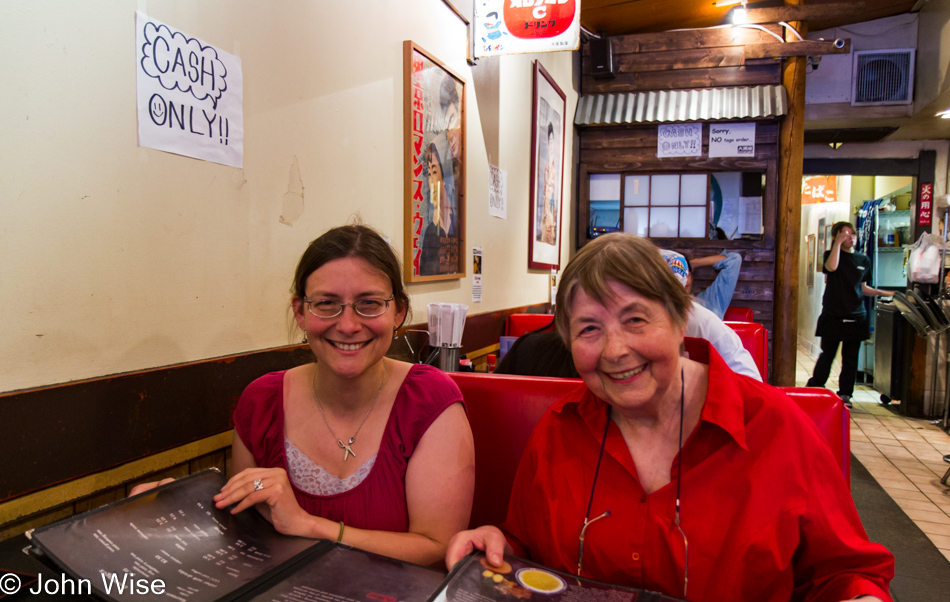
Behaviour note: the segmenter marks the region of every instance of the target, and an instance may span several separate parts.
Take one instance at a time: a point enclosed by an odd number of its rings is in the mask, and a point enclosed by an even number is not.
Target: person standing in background
[[[847,221],[834,223],[831,233],[834,242],[830,250],[824,252],[823,263],[826,285],[822,301],[822,311],[818,319],[815,335],[821,337],[821,351],[812,375],[805,386],[814,387],[824,387],[840,343],[842,350],[842,363],[839,379],[838,394],[846,406],[850,408],[856,376],[860,343],[870,337],[869,319],[863,303],[863,296],[889,296],[889,292],[873,288],[867,284],[871,278],[870,260],[867,256],[854,250],[857,241],[854,227]]]

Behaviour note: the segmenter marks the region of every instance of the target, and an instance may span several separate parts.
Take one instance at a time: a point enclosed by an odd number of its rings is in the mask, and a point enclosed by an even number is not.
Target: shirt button
[[[641,560],[640,559],[640,554],[637,552],[633,552],[632,555],[632,560],[637,561]]]

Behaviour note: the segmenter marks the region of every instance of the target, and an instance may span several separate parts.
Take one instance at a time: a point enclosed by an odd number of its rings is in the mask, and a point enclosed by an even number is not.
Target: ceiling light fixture
[[[945,119],[950,119],[950,109],[947,109],[936,114],[936,116]]]

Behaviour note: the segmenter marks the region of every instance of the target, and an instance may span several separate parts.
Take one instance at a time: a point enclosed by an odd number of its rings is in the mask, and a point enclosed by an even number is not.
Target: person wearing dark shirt
[[[551,324],[527,333],[516,340],[497,366],[495,373],[528,376],[542,376],[568,378],[581,378],[574,366],[570,350],[565,346],[560,336],[554,329],[553,315]]]
[[[842,363],[839,379],[838,394],[850,408],[856,375],[860,343],[870,337],[869,320],[863,302],[863,296],[888,296],[889,292],[876,289],[868,285],[871,278],[870,262],[867,256],[854,250],[856,235],[850,222],[842,221],[833,225],[831,235],[834,241],[830,251],[825,251],[823,259],[823,272],[826,276],[826,286],[822,301],[822,311],[818,319],[816,335],[821,337],[821,352],[807,387],[824,387],[830,373],[831,366],[840,344],[842,351]]]

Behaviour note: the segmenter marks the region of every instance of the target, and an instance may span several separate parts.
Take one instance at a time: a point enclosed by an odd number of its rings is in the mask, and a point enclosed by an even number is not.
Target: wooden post
[[[795,386],[797,348],[798,278],[801,226],[801,192],[803,169],[805,80],[806,57],[791,57],[784,60],[783,69],[783,82],[788,94],[788,113],[781,123],[779,146],[779,191],[777,208],[775,282],[773,308],[774,316],[772,385],[781,386]],[[804,36],[806,32],[804,23],[793,21],[792,25]]]

